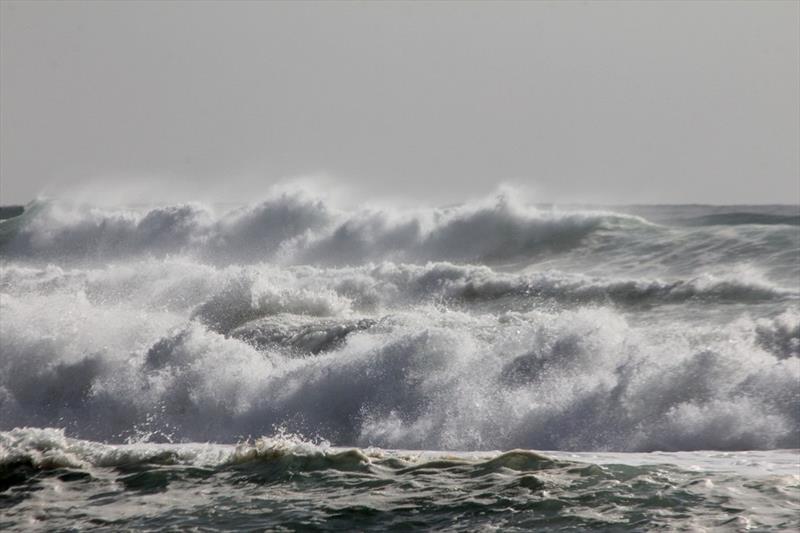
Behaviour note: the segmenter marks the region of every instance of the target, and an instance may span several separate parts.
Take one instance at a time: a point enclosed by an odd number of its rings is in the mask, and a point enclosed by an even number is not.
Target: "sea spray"
[[[763,214],[739,206],[731,216],[686,208],[635,209],[551,208],[521,205],[508,195],[444,209],[338,208],[305,192],[284,191],[254,205],[223,209],[195,204],[118,208],[44,201],[31,205],[25,214],[1,223],[0,301],[2,342],[0,364],[0,429],[24,425],[65,427],[71,436],[117,443],[146,435],[153,440],[233,442],[242,436],[266,434],[276,424],[342,445],[465,450],[524,448],[634,451],[797,447],[800,434],[798,342],[800,288],[795,277],[800,241],[791,209]]]
[[[554,207],[522,205],[512,194],[447,208],[397,208],[365,204],[348,210],[306,192],[285,190],[252,205],[168,204],[116,207],[40,200],[0,226],[0,528],[162,528],[494,529],[792,529],[798,526],[800,419],[800,243],[796,207]]]

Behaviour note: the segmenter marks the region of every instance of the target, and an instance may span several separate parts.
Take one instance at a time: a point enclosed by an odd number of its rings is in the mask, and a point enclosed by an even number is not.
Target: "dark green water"
[[[60,431],[27,429],[0,433],[0,528],[14,531],[96,529],[110,531],[130,529],[167,530],[381,531],[385,530],[500,531],[556,530],[653,531],[747,530],[752,531],[788,531],[800,525],[800,457],[797,451],[580,454],[541,454],[529,451],[466,453],[412,452],[334,448],[285,435],[234,446],[200,444],[111,446],[65,438]]]

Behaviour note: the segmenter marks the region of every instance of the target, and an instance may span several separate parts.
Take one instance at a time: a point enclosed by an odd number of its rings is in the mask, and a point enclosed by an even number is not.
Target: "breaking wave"
[[[317,316],[334,316],[357,312],[382,312],[400,305],[431,303],[463,305],[497,302],[510,306],[530,306],[551,302],[563,305],[609,304],[618,306],[779,302],[793,302],[800,298],[800,290],[780,286],[753,269],[725,275],[703,275],[686,279],[607,278],[547,270],[529,273],[498,271],[486,266],[463,265],[441,262],[420,265],[385,262],[357,267],[325,268],[308,266],[280,267],[269,265],[215,267],[179,259],[119,263],[92,269],[30,266],[10,266],[0,270],[0,290],[10,295],[81,293],[94,302],[133,302],[148,307],[191,311],[192,316],[216,330],[225,332],[247,321],[280,313]]]
[[[380,260],[426,260],[505,261],[525,258],[578,246],[591,232],[627,225],[647,224],[644,220],[634,216],[608,212],[544,210],[522,206],[504,194],[490,201],[456,207],[412,210],[368,209],[341,211],[302,193],[286,193],[253,206],[239,208],[219,214],[212,208],[198,204],[167,206],[148,209],[105,209],[50,201],[34,204],[20,217],[4,222],[0,232],[0,249],[4,255],[22,258],[104,260],[142,255],[158,257],[181,254],[219,263],[273,261],[283,263],[341,265]]]
[[[340,443],[397,448],[452,449],[531,448],[573,450],[629,450],[746,449],[796,446],[800,431],[797,343],[798,315],[788,311],[772,319],[743,317],[723,325],[697,326],[674,318],[670,325],[637,322],[607,306],[491,312],[426,303],[360,308],[335,291],[314,293],[308,287],[224,293],[204,301],[192,288],[209,282],[181,278],[184,287],[159,287],[145,277],[140,287],[156,288],[149,301],[118,279],[112,286],[130,291],[116,296],[93,289],[3,295],[1,332],[4,340],[0,384],[0,417],[6,427],[25,425],[66,427],[72,434],[96,440],[121,441],[143,432],[157,439],[228,442],[244,436],[268,433],[275,424]],[[102,282],[105,272],[93,274]]]
[[[686,225],[686,215],[717,216],[700,208],[663,208],[657,225],[639,216],[594,209],[550,209],[522,205],[508,195],[454,207],[407,209],[374,208],[342,209],[303,193],[282,193],[256,205],[224,210],[198,204],[134,208],[101,208],[50,201],[34,203],[20,216],[0,222],[0,431],[20,426],[63,427],[69,435],[95,441],[230,442],[269,433],[277,426],[346,446],[451,450],[530,448],[557,450],[738,450],[800,447],[800,310],[800,236],[795,225],[733,212],[734,221],[712,218],[701,225]]]

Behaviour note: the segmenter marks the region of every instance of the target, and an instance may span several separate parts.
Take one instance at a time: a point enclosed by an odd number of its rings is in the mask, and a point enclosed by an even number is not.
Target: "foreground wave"
[[[205,444],[162,445],[140,444],[113,446],[67,438],[61,430],[25,428],[0,433],[0,525],[5,531],[38,528],[156,529],[217,528],[307,530],[383,530],[387,528],[465,531],[487,528],[515,531],[538,529],[675,530],[688,529],[759,529],[790,530],[800,526],[800,483],[796,451],[723,453],[703,452],[676,454],[541,454],[530,451],[447,453],[335,448],[324,442],[313,443],[286,433],[232,446]]]

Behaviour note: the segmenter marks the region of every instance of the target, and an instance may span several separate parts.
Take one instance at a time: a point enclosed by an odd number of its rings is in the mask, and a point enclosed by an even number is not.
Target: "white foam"
[[[323,353],[296,358],[296,345],[256,347],[216,332],[189,316],[215,298],[211,284],[193,281],[189,285],[210,290],[205,304],[164,306],[164,295],[174,291],[152,282],[145,266],[166,268],[165,279],[185,282],[168,273],[173,266],[152,261],[140,268],[89,272],[17,269],[4,275],[25,277],[2,297],[2,351],[0,379],[0,418],[6,428],[18,425],[63,426],[78,435],[98,440],[120,440],[136,434],[150,434],[155,438],[225,441],[266,433],[275,424],[327,437],[334,442],[397,448],[466,449],[529,447],[552,449],[731,449],[793,446],[800,430],[796,384],[800,377],[798,357],[769,350],[758,332],[765,322],[744,317],[725,326],[631,324],[619,311],[607,307],[485,314],[424,303],[391,308],[374,326],[349,332],[342,343]],[[317,273],[302,269],[290,275],[285,269],[269,286],[313,321],[314,308],[331,324],[352,316],[352,307],[310,307],[306,296],[318,294],[311,301],[340,301],[330,289],[317,294],[303,283],[329,283]],[[287,311],[287,306],[263,308],[251,289],[242,298],[260,314]],[[230,275],[239,280],[242,271],[199,267],[196,271],[218,280]],[[414,271],[385,265],[376,269],[386,275]],[[267,283],[272,267],[266,267],[258,284]],[[355,272],[362,277],[374,269]],[[423,276],[441,267],[433,265]]]
[[[3,258],[0,264],[0,430],[24,425],[64,427],[73,436],[118,442],[134,439],[234,442],[245,436],[267,434],[275,424],[349,445],[442,449],[536,448],[574,450],[728,449],[794,447],[800,434],[797,283],[777,280],[769,264],[785,262],[797,237],[786,225],[684,228],[654,226],[639,218],[599,211],[551,210],[522,206],[505,196],[451,208],[394,210],[390,208],[337,209],[305,193],[283,192],[261,203],[224,212],[194,204],[129,209],[70,206],[59,202],[32,206],[22,219],[0,222]],[[746,258],[739,266],[720,260],[739,253]],[[772,249],[763,265],[749,256]]]
[[[593,231],[616,224],[646,224],[644,220],[633,216],[600,211],[567,211],[543,210],[522,206],[503,194],[495,199],[451,208],[434,208],[402,211],[388,208],[340,211],[302,191],[286,192],[249,207],[240,208],[218,215],[213,208],[192,204],[133,209],[100,208],[50,201],[33,206],[22,218],[19,230],[3,237],[1,245],[5,255],[22,258],[109,259],[151,255],[161,257],[171,254],[190,255],[223,264],[271,260],[285,263],[352,264],[385,259],[423,260],[432,259],[481,260],[509,260],[574,246]]]

